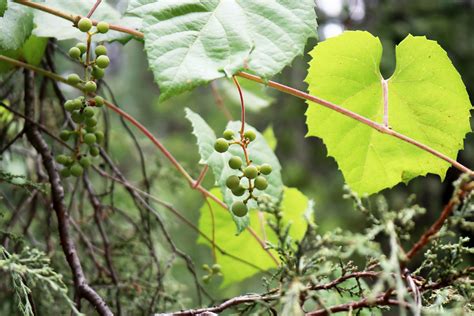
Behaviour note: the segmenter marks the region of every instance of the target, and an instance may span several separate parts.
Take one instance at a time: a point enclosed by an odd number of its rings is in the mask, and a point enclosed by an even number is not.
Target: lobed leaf
[[[443,49],[435,42],[422,37],[408,35],[396,48],[397,65],[394,74],[387,80],[388,88],[388,104],[389,126],[395,130],[435,149],[451,158],[456,159],[457,153],[463,146],[463,140],[467,132],[471,131],[469,121],[471,105],[462,80]],[[329,155],[335,158],[348,185],[360,194],[371,194],[428,173],[436,174],[443,178],[450,164],[427,152],[393,137],[379,132],[361,123],[329,109],[309,102],[307,113],[308,136],[322,137]],[[309,86],[309,92],[357,113],[381,124],[383,123],[384,107],[382,88],[382,76],[379,69],[382,49],[379,39],[366,32],[357,31],[344,33],[337,37],[329,39],[317,45],[310,54],[312,56],[306,80]]]
[[[288,0],[272,1],[256,0],[214,0],[206,1],[184,0],[164,0],[160,1],[142,0],[131,0],[127,13],[143,17],[143,31],[145,35],[145,46],[150,66],[161,91],[160,99],[164,100],[172,96],[191,89],[215,79],[231,75],[245,68],[264,77],[271,76],[279,72],[298,55],[303,53],[304,46],[308,38],[316,35],[316,19],[313,0],[302,0],[298,1]]]

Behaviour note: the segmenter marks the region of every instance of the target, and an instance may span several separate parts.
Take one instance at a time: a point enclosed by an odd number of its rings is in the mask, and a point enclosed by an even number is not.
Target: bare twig
[[[113,316],[113,314],[107,304],[87,282],[76,249],[74,242],[70,235],[69,224],[69,215],[64,204],[64,190],[51,153],[47,144],[42,137],[36,125],[30,123],[26,119],[25,126],[25,132],[29,141],[42,157],[43,163],[48,175],[51,186],[52,204],[57,216],[60,239],[62,247],[68,263],[72,271],[74,282],[78,297],[82,297],[89,301],[99,313],[101,315]],[[34,76],[31,70],[25,69],[25,116],[31,120],[34,120],[34,110],[35,97]]]

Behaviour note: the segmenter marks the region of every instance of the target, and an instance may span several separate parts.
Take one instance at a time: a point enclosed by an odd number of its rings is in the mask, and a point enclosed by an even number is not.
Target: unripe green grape
[[[98,67],[93,67],[92,74],[93,77],[97,79],[102,79],[104,76],[105,75],[105,71],[102,69]]]
[[[73,100],[68,100],[64,103],[64,107],[66,111],[71,112],[76,109],[75,105],[75,101]]]
[[[61,177],[66,178],[70,176],[71,174],[70,169],[68,168],[65,168],[61,169],[59,173],[60,173]]]
[[[256,137],[256,133],[252,130],[247,130],[246,132],[245,130],[244,137],[248,139],[250,140],[248,141],[254,141]]]
[[[71,117],[73,121],[73,122],[78,123],[78,124],[83,122],[84,121],[84,117],[80,112],[79,110],[74,110],[71,115]]]
[[[227,151],[229,147],[229,145],[227,141],[223,138],[218,138],[215,143],[214,146],[215,150],[218,152],[223,153]]]
[[[261,165],[259,169],[262,174],[267,175],[271,173],[272,172],[272,168],[270,164],[265,163]]]
[[[64,141],[68,141],[70,137],[71,133],[69,131],[65,130],[61,131],[59,135],[60,139]]]
[[[88,157],[82,157],[79,162],[82,167],[87,168],[92,164],[91,159]]]
[[[241,196],[245,193],[246,189],[241,185],[239,185],[239,186],[233,189],[232,191],[233,195],[237,196]]]
[[[79,21],[77,27],[78,25],[79,30],[81,30],[83,32],[88,32],[92,27],[92,21],[88,18],[81,18]]]
[[[110,63],[110,61],[109,57],[105,55],[101,55],[96,58],[96,65],[101,68],[103,69],[107,68]]]
[[[64,165],[68,163],[69,161],[69,157],[65,155],[61,154],[57,156],[56,157],[56,162],[57,162],[62,165]]]
[[[93,108],[89,106],[88,106],[84,108],[83,113],[85,117],[89,118],[94,116],[95,114],[95,112]]]
[[[208,283],[210,282],[211,278],[209,275],[205,275],[202,277],[202,281],[207,284]]]
[[[234,131],[227,129],[229,130],[225,130],[223,133],[223,137],[228,140],[232,140],[234,135]]]
[[[87,45],[84,43],[77,43],[75,47],[76,47],[80,50],[81,54],[81,55],[85,53],[87,50]]]
[[[79,75],[73,73],[73,74],[68,75],[67,80],[68,83],[72,85],[74,85],[78,84],[81,80],[79,76]]]
[[[78,177],[82,175],[83,171],[83,167],[81,165],[77,163],[70,167],[70,172],[72,176]]]
[[[247,179],[252,179],[256,178],[258,174],[258,170],[257,169],[254,165],[250,165],[245,168],[243,172],[244,172],[245,177],[249,178]]]
[[[243,163],[241,158],[237,156],[232,156],[234,157],[231,157],[228,163],[230,167],[230,168],[235,169],[240,169]]]
[[[246,215],[248,213],[248,209],[246,204],[245,204],[241,201],[237,201],[233,203],[231,209],[233,214],[238,217],[242,217]]]
[[[86,126],[91,127],[93,127],[97,125],[97,120],[93,117],[89,118],[86,118],[85,122]]]
[[[226,185],[229,189],[233,190],[232,189],[236,188],[240,185],[240,181],[239,177],[235,175],[232,175],[228,177],[226,181]]]
[[[109,29],[109,24],[106,22],[101,21],[101,22],[98,23],[96,27],[97,27],[97,31],[100,33],[107,33]]]
[[[257,176],[254,181],[254,186],[259,190],[265,190],[268,186],[268,182],[266,178],[262,176]]]
[[[86,132],[90,133],[94,133],[96,130],[96,126],[86,126],[85,128]]]
[[[92,93],[96,91],[97,87],[96,83],[93,81],[90,81],[86,82],[84,86],[84,90],[88,93]]]
[[[89,152],[91,155],[91,156],[95,157],[99,155],[100,153],[100,151],[98,147],[90,147]]]
[[[78,59],[82,54],[80,49],[76,47],[72,47],[72,49],[71,47],[68,53],[70,57],[74,59]]]
[[[85,134],[83,138],[84,142],[85,143],[89,145],[91,145],[97,142],[95,141],[97,140],[95,134],[91,133],[86,133],[88,134]]]
[[[221,270],[221,266],[218,264],[213,264],[212,267],[212,272],[216,274],[220,272]]]
[[[77,110],[81,109],[83,105],[82,99],[83,100],[80,96],[79,98],[74,99],[73,101],[74,105],[74,109]]]
[[[103,45],[99,45],[95,48],[95,52],[96,56],[105,55],[107,54],[107,48]]]
[[[98,107],[100,107],[104,105],[104,99],[100,96],[95,96],[94,101],[95,101],[95,105]]]
[[[104,133],[102,131],[99,131],[95,132],[95,133],[97,141],[97,143],[101,143],[103,141],[104,137]]]

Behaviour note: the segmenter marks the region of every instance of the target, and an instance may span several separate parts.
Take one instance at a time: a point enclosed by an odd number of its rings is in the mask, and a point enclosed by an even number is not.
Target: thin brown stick
[[[41,156],[51,184],[51,192],[53,208],[57,215],[59,234],[62,248],[73,275],[74,283],[77,292],[76,295],[80,298],[84,298],[91,303],[100,315],[112,316],[113,314],[107,304],[102,298],[88,283],[85,277],[77,251],[73,240],[70,235],[69,222],[69,215],[64,204],[64,189],[61,183],[60,177],[57,171],[52,154],[47,144],[44,140],[36,125],[28,123],[28,119],[25,124],[25,131],[28,139]],[[25,116],[34,121],[34,107],[35,97],[34,74],[30,69],[25,69]]]

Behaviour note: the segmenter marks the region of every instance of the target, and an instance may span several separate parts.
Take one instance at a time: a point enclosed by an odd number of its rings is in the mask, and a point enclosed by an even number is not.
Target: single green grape
[[[92,21],[88,18],[81,18],[79,21],[77,27],[78,25],[79,30],[81,30],[83,32],[88,32],[92,27]]]
[[[218,152],[223,153],[227,151],[229,147],[229,145],[227,141],[223,138],[218,138],[215,143],[214,146],[215,150]]]
[[[110,61],[109,57],[105,55],[101,55],[96,58],[96,65],[101,68],[104,69],[108,67],[110,63]]]
[[[91,155],[91,156],[95,157],[99,155],[100,153],[100,152],[99,148],[94,146],[94,147],[91,146],[89,150],[89,152]]]
[[[239,186],[233,189],[232,191],[233,195],[237,196],[241,196],[245,193],[246,189],[241,185],[239,185]]]
[[[96,91],[97,87],[96,83],[93,81],[87,81],[84,85],[84,90],[88,93],[92,93]]]
[[[258,170],[257,169],[254,165],[250,165],[245,168],[243,172],[244,172],[245,177],[249,178],[247,179],[252,179],[256,178],[258,174]]]
[[[83,105],[83,98],[81,97],[79,97],[73,100],[74,105],[74,109],[77,110],[81,109]]]
[[[204,275],[202,278],[202,282],[207,284],[208,283],[209,283],[211,279],[210,275]]]
[[[85,128],[86,132],[91,133],[95,133],[96,130],[96,126],[86,126]]]
[[[85,53],[87,50],[87,45],[84,43],[77,43],[75,47],[79,49],[81,53],[81,55]]]
[[[269,175],[272,171],[272,169],[271,165],[270,165],[266,163],[262,164],[259,168],[261,173],[265,175]]]
[[[83,171],[83,167],[79,164],[76,163],[70,167],[70,172],[72,176],[78,177],[82,175]]]
[[[88,106],[84,108],[83,113],[85,117],[89,118],[94,116],[95,114],[95,112],[93,108],[89,106]]]
[[[240,201],[237,201],[233,203],[231,209],[234,215],[238,217],[242,217],[246,215],[248,213],[248,209],[246,204],[244,202]]]
[[[226,181],[226,185],[229,189],[233,190],[232,189],[236,188],[240,185],[240,181],[239,177],[235,175],[232,175],[228,177]]]
[[[93,117],[89,118],[86,118],[85,121],[86,126],[93,127],[97,125],[97,120]]]
[[[216,274],[220,272],[221,270],[221,266],[218,264],[213,264],[212,267],[212,272]]]
[[[107,33],[109,29],[109,24],[106,22],[101,21],[101,22],[98,23],[96,27],[97,27],[97,31],[100,33]]]
[[[71,112],[76,109],[75,102],[74,100],[68,100],[64,103],[64,107],[66,111]]]
[[[64,141],[68,141],[71,135],[70,131],[66,130],[62,130],[64,131],[61,131],[59,135],[60,139]]]
[[[95,101],[95,105],[98,107],[100,107],[104,105],[104,99],[100,96],[95,96],[94,101]]]
[[[68,168],[64,168],[60,170],[60,175],[65,178],[69,177],[71,174],[70,169]]]
[[[81,158],[79,162],[82,167],[87,168],[92,164],[92,162],[90,158],[85,156]]]
[[[259,190],[265,190],[268,186],[268,182],[266,178],[262,176],[257,176],[254,181],[254,186]]]
[[[74,47],[70,48],[68,53],[71,58],[76,59],[80,58],[81,54],[82,56],[81,50],[77,47]]]
[[[84,121],[84,117],[80,112],[79,110],[74,110],[71,115],[71,117],[73,121],[73,122],[78,123],[78,124],[83,122]]]
[[[69,161],[69,157],[63,154],[59,154],[61,155],[56,156],[56,162],[57,162],[62,165],[66,165]]]
[[[95,54],[98,56],[102,55],[106,55],[107,53],[107,48],[103,45],[98,45],[95,49]]]
[[[252,130],[247,130],[246,132],[245,130],[244,137],[248,139],[249,139],[250,142],[255,140],[256,138],[256,133]]]
[[[93,67],[92,74],[92,76],[96,79],[102,79],[104,77],[105,73],[106,72],[102,69],[98,67]]]
[[[96,135],[97,143],[101,143],[104,139],[104,133],[102,131],[98,131],[94,133]]]
[[[73,74],[68,75],[67,80],[68,83],[72,85],[74,85],[78,84],[81,80],[81,77],[80,79],[79,75],[73,73]]]
[[[232,156],[234,157],[231,157],[228,163],[230,167],[230,168],[235,169],[240,169],[243,163],[241,158],[237,156]]]
[[[227,131],[226,129],[223,133],[223,137],[228,140],[232,140],[234,136],[234,131],[233,131],[229,129]]]
[[[97,139],[95,134],[91,133],[86,133],[83,138],[84,142],[85,143],[89,145],[95,144]]]

